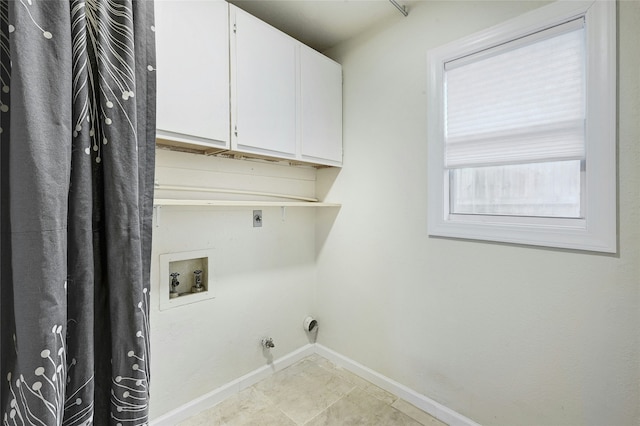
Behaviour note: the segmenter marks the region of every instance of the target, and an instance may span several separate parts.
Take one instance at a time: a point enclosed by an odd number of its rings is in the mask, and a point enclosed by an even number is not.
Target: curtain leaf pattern
[[[124,0],[0,0],[0,120],[0,203],[2,270],[2,374],[1,425],[147,425],[149,393],[149,279],[155,147],[155,48],[153,20],[153,2]]]

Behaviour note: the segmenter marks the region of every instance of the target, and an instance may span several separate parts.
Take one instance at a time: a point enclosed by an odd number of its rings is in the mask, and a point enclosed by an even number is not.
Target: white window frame
[[[493,241],[613,253],[617,252],[616,128],[616,104],[616,0],[595,0],[589,1],[558,1],[520,16],[496,26],[428,51],[428,202],[428,235],[447,237]],[[445,133],[444,64],[449,61],[475,53],[580,17],[585,18],[586,52],[586,168],[583,218],[563,218],[454,214],[449,211],[449,170],[444,167],[444,139]]]

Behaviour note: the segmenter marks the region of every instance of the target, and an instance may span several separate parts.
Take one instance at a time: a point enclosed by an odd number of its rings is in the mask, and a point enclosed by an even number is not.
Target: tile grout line
[[[389,404],[389,407],[398,412],[410,418],[418,423],[422,426],[428,426],[418,419],[406,412],[402,411],[395,407],[391,404]]]
[[[333,406],[339,402],[352,392],[359,386],[355,385],[350,389],[350,390],[340,397],[335,401],[322,410],[317,414],[310,419],[305,422],[301,425],[298,426],[303,426],[307,424],[308,424],[319,416]]]
[[[332,406],[336,404],[356,389],[358,389],[387,406],[391,409],[401,414],[409,417],[421,425],[425,426],[421,421],[393,406],[400,398],[390,393],[389,394],[393,396],[393,401],[390,403],[380,397],[366,387],[353,382],[339,374],[335,373],[341,368],[328,359],[331,364],[330,368],[323,363],[319,363],[317,359],[312,359],[313,363],[324,371],[341,380],[353,385],[353,386],[350,390],[319,413],[301,425],[307,424],[327,410]],[[356,376],[361,380],[374,387],[383,390],[380,388],[366,379]],[[305,358],[309,359],[310,357]]]
[[[307,356],[296,363],[277,372],[280,373],[294,366],[305,361],[309,361],[319,368],[333,377],[346,383],[351,386],[345,394],[341,395],[337,395],[336,399],[311,418],[300,423],[294,419],[275,403],[268,395],[268,394],[257,388],[256,384],[251,386],[254,390],[262,395],[269,403],[272,406],[293,422],[297,426],[302,426],[308,423],[329,408],[335,404],[359,386],[354,384],[337,374],[330,369],[323,366],[318,363],[317,359],[309,359],[311,356]],[[307,375],[307,371],[301,371],[299,374],[309,380],[313,380],[313,378]],[[257,383],[259,383],[269,378],[266,378]]]
[[[265,393],[263,392],[254,385],[250,387],[250,388],[261,395],[267,400],[270,405],[281,413],[294,424],[297,426],[299,426],[297,422],[285,413],[281,408],[277,406],[273,400]],[[281,370],[282,371],[285,369]],[[267,379],[262,379],[265,380]]]

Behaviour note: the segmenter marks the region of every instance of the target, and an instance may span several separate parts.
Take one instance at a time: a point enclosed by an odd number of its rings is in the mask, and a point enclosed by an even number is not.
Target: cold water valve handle
[[[180,273],[175,272],[170,274],[172,278],[171,283],[170,298],[173,298],[178,297],[178,293],[176,289],[178,287],[180,283],[177,278],[180,274]]]

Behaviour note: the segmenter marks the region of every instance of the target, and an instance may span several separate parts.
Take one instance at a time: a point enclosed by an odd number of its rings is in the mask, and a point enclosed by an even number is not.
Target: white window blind
[[[616,2],[608,0],[556,1],[494,26],[429,50],[427,83],[428,181],[428,235],[609,252],[617,251],[616,225]]]
[[[453,168],[548,162],[570,160],[583,160],[585,156],[585,47],[584,20],[580,18],[474,54],[450,61],[445,64],[445,167]]]

